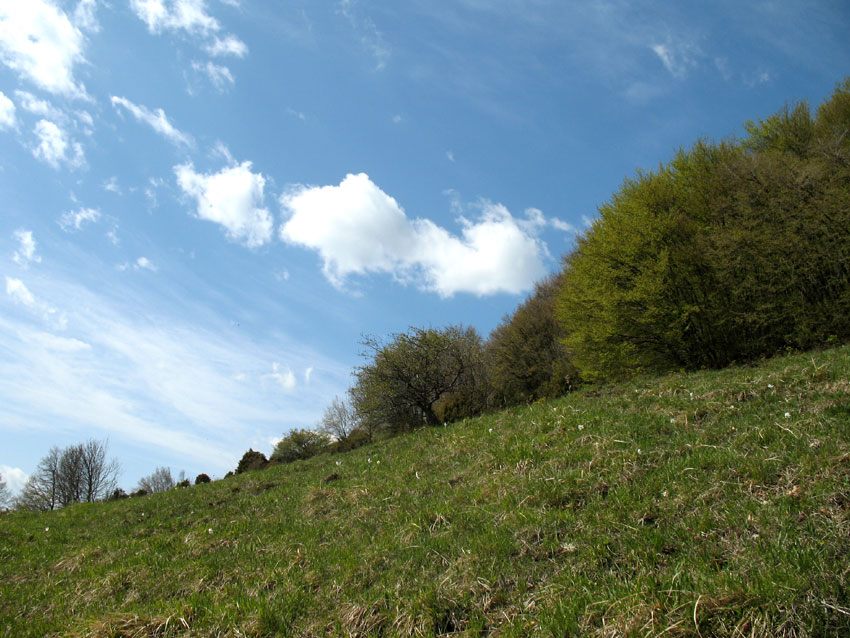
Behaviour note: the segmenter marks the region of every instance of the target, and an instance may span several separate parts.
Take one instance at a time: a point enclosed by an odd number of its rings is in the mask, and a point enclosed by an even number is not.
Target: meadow
[[[691,636],[850,636],[850,346],[815,353],[787,355],[752,365],[584,387],[570,395],[384,440],[343,454],[330,454],[161,494],[103,503],[79,504],[48,513],[11,512],[0,515],[0,635],[93,637],[430,636]]]

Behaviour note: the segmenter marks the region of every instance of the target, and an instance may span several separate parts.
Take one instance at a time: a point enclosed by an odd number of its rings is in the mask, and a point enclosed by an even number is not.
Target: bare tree
[[[345,441],[351,434],[357,426],[357,418],[356,413],[348,401],[337,396],[326,409],[320,423],[320,431],[330,436],[339,441]]]
[[[174,487],[175,483],[169,467],[158,467],[152,474],[139,480],[138,489],[143,490],[148,493],[157,493],[164,492]]]
[[[107,460],[107,450],[108,442],[91,439],[82,445],[81,466],[81,489],[83,500],[90,502],[107,498],[117,487],[117,480],[120,473],[120,465],[116,459]]]
[[[54,446],[40,462],[36,470],[28,480],[16,503],[19,508],[35,510],[49,510],[79,502],[90,502],[107,498],[117,485],[117,478],[120,472],[120,467],[116,459],[106,461],[107,443],[91,439],[85,443],[68,446],[64,450]]]
[[[68,446],[61,452],[58,467],[58,476],[56,487],[60,505],[65,506],[82,501],[83,461],[83,444]]]
[[[11,500],[11,495],[9,491],[6,483],[3,479],[0,473],[0,509],[5,509],[10,504]]]
[[[62,452],[58,447],[53,446],[46,456],[41,459],[35,471],[28,479],[21,493],[14,503],[16,508],[40,511],[52,510],[60,505],[58,491],[59,469]]]

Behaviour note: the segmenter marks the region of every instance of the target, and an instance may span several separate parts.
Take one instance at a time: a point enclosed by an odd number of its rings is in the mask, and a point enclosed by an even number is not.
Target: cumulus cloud
[[[0,5],[0,61],[26,79],[48,92],[74,98],[87,98],[86,89],[74,77],[74,66],[84,61],[83,51],[85,40],[80,30],[63,11],[47,0],[6,1]]]
[[[146,107],[138,105],[123,97],[112,96],[111,101],[114,107],[121,106],[132,114],[137,120],[150,126],[157,132],[176,145],[192,146],[192,140],[190,136],[182,132],[173,126],[162,109],[158,108],[152,111]]]
[[[204,64],[196,61],[192,63],[192,68],[197,72],[205,74],[218,91],[223,91],[229,86],[233,85],[236,82],[228,67],[215,64],[209,61]]]
[[[65,131],[52,121],[42,119],[35,125],[34,132],[39,141],[38,145],[33,150],[34,156],[50,164],[53,168],[58,169],[63,162],[73,168],[80,168],[85,162],[84,153],[81,145],[71,140]]]
[[[12,494],[16,494],[22,490],[28,479],[29,475],[21,469],[6,465],[0,465],[0,475],[6,483],[9,490]]]
[[[35,254],[36,250],[36,244],[32,232],[20,229],[13,232],[13,237],[18,241],[19,245],[18,249],[13,255],[13,260],[19,265],[24,266],[32,262],[37,263],[41,263],[41,257]]]
[[[217,223],[224,227],[228,237],[249,247],[258,247],[268,242],[272,236],[273,220],[271,213],[263,207],[265,180],[262,174],[251,172],[252,163],[248,161],[239,164],[234,164],[214,174],[201,174],[196,172],[192,163],[176,166],[174,169],[178,184],[184,193],[194,199],[197,205],[196,217]]]
[[[76,211],[68,211],[62,214],[58,222],[60,226],[64,231],[68,232],[80,230],[83,225],[88,222],[96,222],[100,219],[101,215],[98,210],[89,208],[81,208]]]
[[[0,90],[0,129],[9,128],[14,128],[16,125],[16,108],[14,103]]]
[[[545,272],[542,260],[547,248],[536,236],[542,214],[534,208],[528,211],[525,218],[516,218],[503,206],[486,202],[481,204],[478,219],[459,218],[462,233],[458,236],[426,219],[410,220],[396,200],[385,193],[364,174],[349,175],[337,186],[313,187],[298,186],[281,196],[281,204],[289,217],[280,230],[281,240],[317,251],[322,258],[324,275],[336,286],[342,286],[346,277],[353,274],[387,273],[402,281],[418,280],[422,287],[447,298],[461,292],[484,295],[502,292],[518,293],[529,289]]]

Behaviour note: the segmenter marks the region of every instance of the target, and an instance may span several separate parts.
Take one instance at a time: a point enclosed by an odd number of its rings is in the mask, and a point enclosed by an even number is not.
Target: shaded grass
[[[758,366],[661,378],[586,390],[564,397],[394,439],[338,456],[325,456],[160,495],[102,504],[78,505],[47,514],[10,513],[0,517],[0,636],[438,636],[827,636],[850,635],[850,348],[820,353],[775,359]]]

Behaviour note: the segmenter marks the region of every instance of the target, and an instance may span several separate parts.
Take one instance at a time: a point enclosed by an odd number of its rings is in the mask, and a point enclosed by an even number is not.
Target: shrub
[[[252,470],[260,470],[264,469],[268,466],[269,462],[265,455],[263,453],[249,449],[240,460],[235,472],[237,474]]]
[[[197,485],[203,483],[207,483],[211,482],[211,478],[205,473],[201,473],[196,477],[195,481],[195,485]]]
[[[271,456],[271,462],[287,463],[312,457],[327,451],[331,443],[330,437],[323,433],[305,429],[295,429],[278,442]]]

